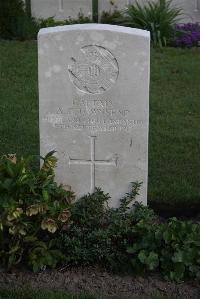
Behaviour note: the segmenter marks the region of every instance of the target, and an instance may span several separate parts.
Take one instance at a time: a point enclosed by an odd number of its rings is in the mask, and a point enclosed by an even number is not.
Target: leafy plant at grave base
[[[65,22],[63,21],[59,21],[54,19],[54,17],[50,17],[45,19],[43,18],[38,19],[39,28],[45,28],[50,27],[61,26],[65,25]]]
[[[92,194],[89,194],[83,197],[74,204],[71,210],[71,223],[67,230],[61,234],[58,242],[61,246],[66,258],[67,264],[81,265],[82,264],[101,264],[112,270],[128,270],[129,266],[129,257],[126,251],[126,247],[133,242],[132,237],[130,240],[132,229],[136,223],[142,219],[146,219],[146,221],[152,221],[154,216],[152,211],[136,202],[135,199],[138,193],[141,183],[132,183],[132,191],[122,199],[120,207],[115,209],[108,206],[109,195],[98,189]],[[130,204],[134,202],[133,206]]]
[[[100,22],[100,23],[107,24],[118,25],[121,21],[122,23],[123,16],[122,12],[116,9],[113,11],[103,11],[101,15]]]
[[[20,0],[0,0],[0,38],[9,39],[18,39],[22,40],[35,38],[39,29],[37,23],[34,18],[33,18],[29,15],[26,13],[24,5],[24,1]]]
[[[192,278],[200,279],[200,223],[178,221],[176,218],[171,218],[167,223],[157,224],[155,223],[150,225],[144,221],[137,223],[133,229],[133,237],[134,241],[133,245],[128,247],[128,250],[134,270],[139,271],[161,271],[164,275],[166,277],[172,280],[179,281],[189,277]]]
[[[121,11],[119,10],[118,9],[117,5],[115,5],[115,1],[110,1],[110,5],[111,7],[109,11],[103,11],[101,14],[100,19],[100,23],[109,24],[117,25],[119,23],[119,19],[121,21],[123,17],[123,15]]]
[[[174,37],[173,45],[179,47],[188,47],[188,48],[192,47],[196,47],[200,46],[200,23],[188,23],[186,24],[178,24],[175,26],[175,30]]]
[[[81,10],[80,10],[78,14],[77,18],[68,17],[65,21],[66,26],[67,25],[74,24],[93,23],[92,22],[91,16],[87,15],[89,16],[85,16]]]
[[[40,170],[36,171],[32,170],[30,164],[33,158],[22,159],[17,159],[15,155],[10,155],[1,157],[0,162],[0,267],[9,269],[19,264],[32,267],[35,272],[46,267],[46,266],[55,267],[64,257],[55,242],[56,234],[69,222],[71,201],[75,195],[69,190],[65,190],[62,186],[58,186],[54,181],[54,169],[57,159],[53,156],[54,152],[51,152],[43,158],[43,164]]]
[[[170,40],[173,35],[175,22],[177,21],[177,19],[181,14],[182,10],[172,5],[172,0],[159,0],[156,2],[152,1],[148,1],[144,4],[140,4],[136,0],[136,3],[128,6],[124,13],[125,19],[122,19],[121,24],[127,26],[139,28],[147,30],[151,32],[151,36],[152,44],[159,47],[166,46]]]
[[[68,17],[66,20],[60,21],[54,19],[54,17],[50,17],[46,19],[41,18],[38,20],[38,24],[39,28],[44,28],[49,27],[60,26],[74,24],[91,23],[92,21],[90,17],[88,16],[84,16],[84,14],[80,11],[77,17],[77,18]]]
[[[167,278],[177,281],[187,278],[193,278],[200,279],[200,223],[178,221],[177,219],[171,219],[167,222],[161,222],[150,209],[141,205],[134,201],[138,193],[141,184],[134,183],[131,193],[122,198],[120,207],[116,209],[110,208],[108,206],[109,195],[104,193],[98,188],[94,194],[89,194],[75,202],[71,210],[71,222],[66,231],[60,233],[58,241],[61,247],[61,251],[65,254],[67,264],[79,265],[84,264],[100,264],[112,270],[128,271],[132,270],[140,273],[156,271],[160,272]]]

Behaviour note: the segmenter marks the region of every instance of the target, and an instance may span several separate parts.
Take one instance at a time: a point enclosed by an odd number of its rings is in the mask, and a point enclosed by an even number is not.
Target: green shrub
[[[133,229],[133,235],[134,241],[133,245],[128,248],[128,252],[131,256],[131,260],[134,270],[139,272],[152,271],[159,271],[163,273],[165,277],[178,281],[182,280],[189,277],[200,279],[200,223],[178,221],[176,218],[172,218],[166,223],[162,223],[158,224],[154,223],[150,225],[147,221],[142,221],[138,222]]]
[[[84,264],[100,264],[112,270],[129,270],[129,257],[126,251],[128,244],[132,244],[131,232],[136,223],[142,219],[153,219],[153,212],[137,203],[129,207],[132,202],[134,202],[140,186],[138,183],[133,183],[132,193],[128,194],[121,200],[121,204],[119,208],[115,209],[108,206],[109,195],[104,193],[98,188],[95,193],[86,195],[73,204],[71,211],[71,223],[65,232],[62,232],[58,243],[61,244],[62,250],[66,257],[66,262],[69,264],[79,265]]]
[[[121,24],[127,26],[144,29],[151,32],[151,39],[154,46],[166,46],[170,40],[173,34],[174,28],[175,23],[180,15],[182,10],[174,6],[171,6],[173,0],[159,0],[156,2],[152,1],[148,1],[144,4],[139,4],[137,1],[135,4],[129,5],[125,12],[125,19],[121,21]]]
[[[111,270],[124,271],[132,271],[141,273],[155,271],[159,271],[167,278],[178,281],[189,277],[200,279],[200,223],[188,222],[184,222],[173,219],[166,221],[162,221],[149,209],[141,205],[136,202],[132,205],[139,190],[140,184],[135,183],[131,193],[126,195],[121,201],[120,207],[116,209],[110,208],[108,206],[109,195],[104,193],[98,188],[94,194],[89,194],[80,199],[72,206],[71,213],[71,221],[65,232],[61,232],[58,244],[62,245],[60,249],[65,255],[67,264],[79,265],[86,264],[99,264],[104,266]]]
[[[15,38],[22,41],[27,40],[35,39],[37,38],[37,34],[39,30],[39,26],[37,21],[33,18],[26,15],[24,17],[19,19],[15,29],[15,33],[14,38]]]
[[[37,22],[26,13],[24,5],[24,1],[20,0],[0,0],[0,38],[7,39],[18,39],[22,40],[36,38],[37,33],[38,29]]]
[[[15,29],[20,19],[24,17],[25,14],[24,9],[24,2],[21,0],[0,0],[0,37],[3,38],[12,38],[15,34]]]
[[[54,182],[54,173],[53,169],[56,163],[56,159],[51,151],[44,159],[42,167],[39,171],[33,171],[30,166],[30,158],[26,160],[22,158],[17,161],[15,156],[3,156],[0,160],[0,266],[9,269],[18,264],[32,267],[35,272],[47,266],[55,267],[56,265],[63,257],[56,244],[54,234],[58,233],[68,222],[70,217],[69,206],[74,193],[65,190]]]

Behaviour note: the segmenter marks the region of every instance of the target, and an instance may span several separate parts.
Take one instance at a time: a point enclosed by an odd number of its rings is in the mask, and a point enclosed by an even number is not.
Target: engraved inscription
[[[90,94],[101,94],[111,88],[115,83],[118,77],[119,71],[118,63],[116,59],[111,52],[104,48],[100,46],[94,45],[89,45],[81,48],[81,55],[77,58],[71,58],[71,63],[68,67],[69,76],[72,82],[77,88],[83,92]]]
[[[54,127],[58,129],[80,130],[87,130],[93,132],[114,132],[129,131],[133,129],[137,126],[145,125],[142,119],[133,119],[129,116],[131,112],[127,109],[123,108],[114,107],[111,100],[106,98],[90,96],[78,97],[73,99],[73,105],[67,109],[60,107],[57,109],[56,113],[49,113],[44,117],[44,121],[48,122]]]
[[[95,155],[95,142],[96,136],[89,136],[90,138],[90,160],[79,159],[75,159],[69,158],[69,165],[90,165],[90,180],[91,184],[90,188],[90,192],[94,192],[95,190],[96,185],[95,184],[95,167],[96,165],[109,166],[113,166],[117,167],[117,162],[118,158],[117,154],[114,154],[112,158],[108,160],[96,160]]]

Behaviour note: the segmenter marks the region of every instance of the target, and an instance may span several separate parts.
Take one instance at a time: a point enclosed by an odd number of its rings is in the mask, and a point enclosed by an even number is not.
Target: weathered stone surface
[[[130,190],[130,182],[139,181],[144,182],[138,199],[146,204],[147,198],[148,148],[149,89],[149,63],[150,41],[149,32],[135,29],[109,25],[85,24],[43,29],[39,32],[39,67],[40,123],[41,149],[41,154],[45,155],[48,151],[56,149],[59,161],[56,171],[56,178],[58,182],[70,185],[79,196],[94,190],[95,187],[101,187],[105,192],[109,192],[111,196],[110,205],[117,206],[119,198]]]

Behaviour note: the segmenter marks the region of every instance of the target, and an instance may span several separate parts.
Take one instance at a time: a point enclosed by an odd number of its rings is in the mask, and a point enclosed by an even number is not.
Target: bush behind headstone
[[[34,19],[27,15],[25,8],[24,2],[21,0],[0,0],[0,38],[7,39],[19,39],[21,40],[33,38],[36,36],[38,28],[37,29],[37,24],[34,20]]]

